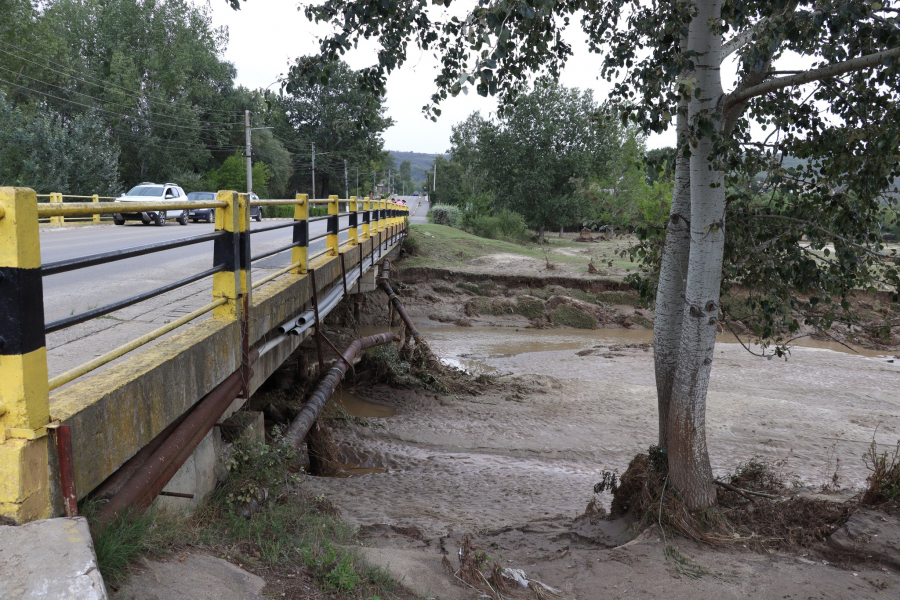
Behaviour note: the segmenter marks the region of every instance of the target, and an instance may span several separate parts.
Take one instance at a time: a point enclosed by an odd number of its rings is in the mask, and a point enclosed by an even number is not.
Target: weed
[[[465,290],[477,295],[481,295],[481,289],[477,285],[465,282],[457,282],[456,286],[461,289]]]
[[[667,562],[671,563],[675,571],[691,579],[699,579],[706,575],[711,575],[710,571],[698,564],[691,561],[685,557],[674,547],[670,545],[666,545],[664,551]]]
[[[421,244],[417,238],[413,236],[409,236],[404,239],[403,243],[403,247],[409,255],[414,256],[418,255],[421,251]]]
[[[867,479],[867,486],[862,495],[861,502],[868,505],[877,505],[892,501],[900,498],[900,440],[895,449],[879,453],[875,441],[873,440],[868,451],[864,454],[863,459],[870,473]]]
[[[650,319],[644,316],[640,315],[632,315],[631,318],[634,323],[643,328],[648,329],[654,329],[654,322]]]

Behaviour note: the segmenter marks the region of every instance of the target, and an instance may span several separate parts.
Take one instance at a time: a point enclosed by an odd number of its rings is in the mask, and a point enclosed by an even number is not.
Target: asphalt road
[[[45,320],[50,321],[147,291],[212,267],[213,242],[207,242],[45,277],[43,281]],[[130,222],[123,226],[108,225],[51,229],[41,231],[41,254],[43,263],[209,233],[215,229],[212,224],[200,223],[181,226],[169,221],[165,227],[149,226]],[[251,255],[257,255],[290,243],[292,234],[289,228],[251,235]],[[253,263],[252,277],[259,278],[291,264],[289,251]],[[310,223],[310,237],[325,233],[325,221]],[[427,199],[422,197],[422,203],[411,220],[418,223],[427,212]],[[322,238],[311,243],[310,254],[324,249],[326,241]],[[266,220],[259,223],[251,221],[251,230],[273,225],[279,221]],[[415,207],[419,197],[402,197],[411,207]],[[347,216],[341,216],[341,227],[347,226]],[[347,240],[347,232],[341,232],[340,241]]]

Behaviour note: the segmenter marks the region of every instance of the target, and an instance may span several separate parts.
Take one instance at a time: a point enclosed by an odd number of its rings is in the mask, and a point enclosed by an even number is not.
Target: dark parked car
[[[189,217],[194,223],[202,219],[211,224],[215,219],[215,208],[198,208],[189,211]],[[215,200],[218,195],[214,192],[192,192],[187,195],[188,200],[195,201],[204,201]],[[252,206],[250,209],[250,218],[261,222],[263,215],[262,208],[258,206]],[[251,199],[258,200],[258,196],[255,193],[251,195]]]
[[[214,222],[215,216],[215,208],[200,208],[189,210],[189,217],[193,222],[197,222],[202,219],[209,223]],[[186,194],[189,201],[212,201],[216,200],[217,194],[214,192],[193,192]]]

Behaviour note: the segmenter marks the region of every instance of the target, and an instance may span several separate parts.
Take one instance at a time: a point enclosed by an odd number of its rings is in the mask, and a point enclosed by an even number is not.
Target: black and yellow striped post
[[[351,196],[348,206],[348,210],[349,214],[348,219],[349,222],[348,237],[349,244],[355,246],[359,244],[359,231],[358,208],[357,196]]]
[[[366,240],[370,238],[371,206],[370,199],[369,197],[365,197],[362,204],[362,211],[363,209],[361,224],[361,240]]]
[[[309,221],[308,220],[309,215],[308,208],[308,198],[307,194],[297,194],[295,197],[298,202],[295,206],[294,216],[295,224],[293,228],[293,242],[299,244],[292,249],[291,265],[299,265],[291,271],[294,274],[306,274],[308,267]]]
[[[249,297],[250,289],[249,273],[250,263],[250,244],[248,202],[248,195],[230,191],[218,191],[217,200],[227,202],[229,206],[215,210],[215,230],[224,234],[217,238],[214,243],[214,266],[224,266],[223,270],[213,274],[213,299],[225,298],[228,302],[214,309],[213,316],[220,318],[237,319],[241,313],[241,307],[244,297]]]
[[[0,516],[11,518],[20,523],[52,516],[49,479],[47,426],[49,422],[49,400],[47,358],[45,342],[40,247],[36,194],[32,189],[4,187],[0,191]]]
[[[339,250],[339,200],[337,195],[330,195],[328,205],[328,217],[327,221],[328,233],[326,241],[329,256],[338,256]]]

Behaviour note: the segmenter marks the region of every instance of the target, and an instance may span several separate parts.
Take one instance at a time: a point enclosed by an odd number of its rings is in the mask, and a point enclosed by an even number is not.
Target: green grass
[[[554,325],[563,326],[567,326],[580,329],[595,329],[597,324],[596,319],[591,315],[571,305],[561,305],[551,312],[551,319]]]
[[[572,247],[584,248],[584,244],[579,244],[567,239],[547,238],[546,253],[535,242],[524,245],[511,242],[482,238],[448,226],[431,224],[417,224],[410,227],[410,235],[417,249],[417,255],[404,259],[403,268],[449,268],[467,265],[470,260],[486,255],[505,253],[536,259],[543,262],[546,256],[553,263],[582,268],[586,269],[589,256],[576,257],[555,253],[553,249]],[[614,265],[622,269],[635,266],[627,260],[615,258]],[[607,250],[596,244],[590,248],[595,256]]]
[[[203,506],[192,516],[173,516],[153,510],[137,514],[130,514],[111,523],[94,543],[103,578],[114,585],[125,579],[136,559],[142,556],[160,557],[190,546],[201,547],[220,557],[259,574],[292,575],[304,570],[330,598],[360,600],[377,596],[384,599],[407,596],[388,573],[367,563],[354,546],[358,542],[354,529],[336,516],[336,511],[323,496],[314,497],[303,490],[304,475],[292,473],[291,466],[295,460],[293,448],[277,436],[272,445],[259,445],[242,438],[236,442],[228,466],[229,474]],[[93,521],[98,504],[87,502],[82,505],[83,514]]]
[[[517,303],[515,312],[530,319],[536,319],[543,316],[545,306],[543,301],[537,298],[531,297],[533,298],[519,296],[517,299]]]

